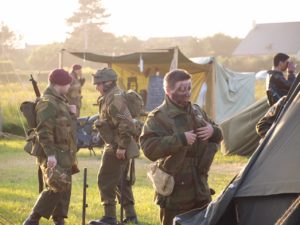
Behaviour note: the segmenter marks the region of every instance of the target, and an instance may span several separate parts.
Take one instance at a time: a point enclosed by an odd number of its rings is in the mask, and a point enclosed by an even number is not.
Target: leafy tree
[[[73,30],[70,34],[69,38],[66,40],[65,47],[68,49],[75,49],[99,51],[100,50],[106,52],[107,42],[111,43],[111,40],[115,40],[114,34],[102,32],[102,28],[105,23],[105,19],[111,15],[105,13],[106,10],[102,7],[101,0],[79,0],[79,8],[71,17],[67,19],[67,24],[73,28]]]
[[[60,43],[52,43],[54,44],[43,45],[34,49],[29,56],[27,60],[28,64],[33,68],[31,69],[42,70],[47,70],[55,68],[58,66],[58,56],[59,52],[62,48],[62,44]]]
[[[17,35],[6,25],[2,22],[0,25],[0,48],[1,46],[0,52],[2,56],[3,52],[3,51],[12,49],[13,48],[17,45],[18,41],[22,38],[21,37]]]
[[[102,27],[105,23],[105,18],[109,17],[110,15],[105,13],[106,10],[102,7],[101,2],[101,0],[79,0],[80,7],[79,7],[78,11],[74,12],[74,13],[71,17],[67,19],[67,24],[70,26],[74,27],[81,26],[83,25],[93,23],[91,24],[96,24],[100,27]]]

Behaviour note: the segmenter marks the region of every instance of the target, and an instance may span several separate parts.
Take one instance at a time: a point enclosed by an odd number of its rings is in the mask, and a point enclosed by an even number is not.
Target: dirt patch
[[[242,170],[244,167],[246,163],[223,163],[219,164],[213,164],[211,168],[211,171],[217,173],[226,173],[230,174],[232,173],[236,173]]]

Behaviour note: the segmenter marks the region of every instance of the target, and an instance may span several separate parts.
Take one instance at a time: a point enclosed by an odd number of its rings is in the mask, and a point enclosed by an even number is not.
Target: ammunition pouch
[[[24,151],[33,156],[38,157],[45,157],[45,154],[42,147],[38,141],[37,138],[36,133],[34,129],[30,129],[29,131],[28,129],[28,136],[26,140],[27,143],[26,143],[24,147]]]
[[[63,192],[71,189],[71,173],[70,169],[66,169],[61,167],[58,165],[57,165],[53,168],[43,168],[42,166],[42,171],[44,176],[44,180],[46,184],[49,189],[55,192]]]
[[[154,162],[156,163],[151,163],[149,169],[147,173],[147,175],[151,181],[155,192],[162,196],[168,196],[172,194],[174,187],[175,183],[174,178],[173,176],[167,173],[160,169],[158,163]]]

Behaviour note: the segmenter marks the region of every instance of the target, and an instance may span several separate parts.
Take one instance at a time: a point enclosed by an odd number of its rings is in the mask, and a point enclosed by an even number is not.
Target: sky
[[[104,28],[105,31],[111,32],[118,36],[126,35],[131,36],[135,36],[143,40],[153,37],[193,36],[201,38],[213,35],[217,33],[222,33],[234,37],[244,38],[252,28],[254,23],[262,23],[285,22],[300,21],[299,4],[299,0],[275,0],[271,1],[267,0],[158,0],[102,0],[102,5],[111,16],[106,20],[107,24]],[[43,44],[57,42],[63,42],[67,34],[70,30],[66,23],[66,19],[70,17],[79,7],[77,0],[0,0],[0,21],[9,26],[10,29],[23,37],[22,43],[33,44]]]

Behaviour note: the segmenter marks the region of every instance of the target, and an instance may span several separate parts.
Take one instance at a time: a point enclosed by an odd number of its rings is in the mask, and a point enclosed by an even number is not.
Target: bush
[[[12,123],[4,123],[3,126],[3,132],[17,135],[21,136],[25,136],[24,130],[22,126]]]

